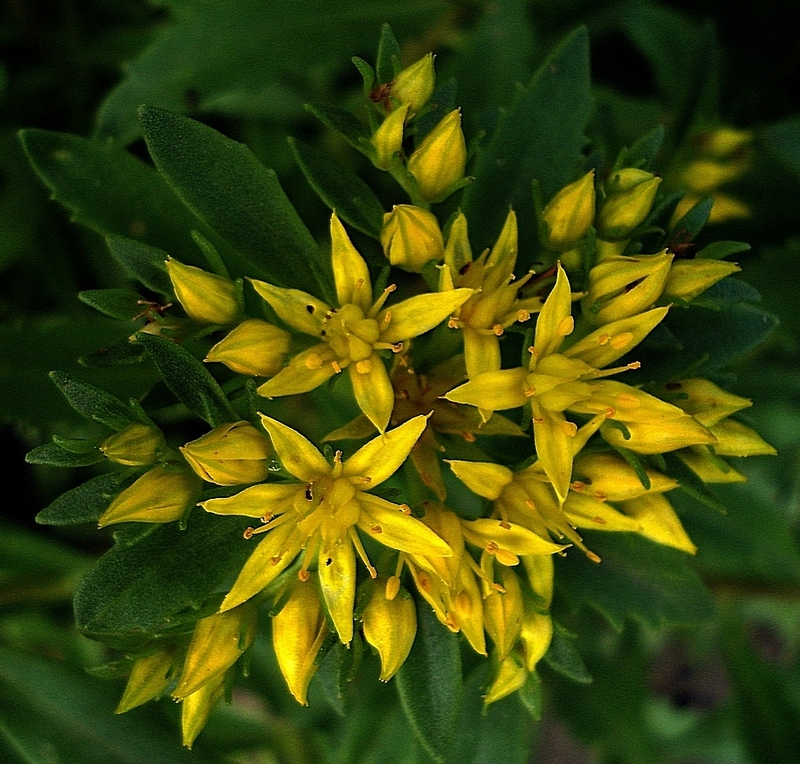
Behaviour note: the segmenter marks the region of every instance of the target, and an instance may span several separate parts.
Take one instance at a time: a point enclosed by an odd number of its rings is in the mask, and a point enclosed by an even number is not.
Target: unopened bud
[[[695,554],[697,550],[682,525],[675,511],[667,499],[661,494],[654,493],[645,495],[627,502],[622,502],[621,507],[626,514],[637,520],[640,526],[638,533],[660,544],[673,547],[691,554]]]
[[[185,265],[169,257],[166,263],[167,271],[172,283],[176,297],[190,318],[199,324],[212,325],[226,325],[235,322],[241,311],[237,286],[229,279],[205,271],[197,267]]]
[[[523,647],[525,667],[529,672],[534,670],[538,662],[548,650],[553,637],[553,622],[549,613],[542,613],[529,606],[526,606],[521,628],[519,640]]]
[[[678,487],[678,481],[652,469],[644,469],[649,482],[649,488],[644,487],[638,474],[625,460],[615,454],[599,453],[580,455],[575,459],[573,467],[573,477],[585,485],[585,493],[590,496],[601,495],[606,501],[615,502],[631,499],[649,492],[665,492]]]
[[[166,649],[161,649],[151,654],[135,659],[123,696],[114,712],[118,714],[124,713],[150,700],[158,698],[165,690],[171,681],[170,673],[174,660],[173,651]]]
[[[137,422],[133,422],[120,431],[111,436],[100,445],[100,449],[107,458],[116,463],[128,466],[143,466],[155,463],[158,459],[165,443],[163,434],[157,428]]]
[[[468,264],[472,263],[472,252],[468,236],[468,227],[467,220],[463,213],[459,212],[450,228],[445,248],[444,259],[452,274],[453,278],[457,278],[461,273],[463,268]]]
[[[405,123],[409,110],[409,105],[405,104],[391,112],[372,136],[371,141],[376,151],[376,166],[382,169],[389,169],[396,154],[402,150]]]
[[[291,693],[301,705],[307,705],[307,692],[309,684],[317,668],[317,657],[324,640],[329,633],[325,620],[317,588],[311,581],[296,581],[284,607],[272,619],[273,645],[280,669]]]
[[[188,506],[194,504],[199,496],[201,485],[196,476],[187,470],[175,471],[160,465],[148,471],[118,495],[97,521],[99,527],[122,522],[139,522],[162,523],[173,521],[181,517]]]
[[[444,256],[444,242],[436,217],[428,211],[415,205],[394,205],[392,212],[385,214],[380,239],[385,253],[391,264],[411,272],[420,272],[425,264],[432,260],[440,261]]]
[[[520,656],[514,654],[510,654],[499,661],[494,676],[483,697],[484,704],[488,705],[498,701],[521,688],[527,680],[528,673]]]
[[[705,426],[710,427],[717,424],[727,417],[752,405],[752,401],[724,390],[709,380],[700,378],[690,378],[667,384],[664,390],[664,397],[668,394],[674,399],[673,403]]]
[[[746,170],[746,164],[722,162],[707,159],[698,159],[689,163],[680,175],[680,183],[692,191],[702,194],[711,192],[720,186],[737,178]]]
[[[672,299],[679,299],[685,302],[689,302],[714,284],[726,277],[741,270],[737,264],[721,260],[705,259],[693,259],[676,261],[670,269],[663,291],[663,298],[667,300]]]
[[[546,226],[543,238],[543,242],[547,248],[561,252],[566,251],[586,235],[595,215],[595,198],[594,171],[592,170],[580,179],[564,187],[551,199],[542,212],[542,219]]]
[[[626,168],[616,172],[606,184],[606,198],[596,217],[596,227],[600,238],[612,241],[626,239],[646,219],[650,212],[662,179],[648,172],[633,168]]]
[[[693,417],[688,415],[680,417],[661,420],[656,418],[650,421],[625,422],[629,436],[627,439],[621,430],[607,423],[601,425],[600,432],[603,438],[613,446],[629,449],[637,453],[650,454],[664,453],[692,445],[712,445],[716,443],[716,437]]]
[[[444,117],[425,138],[408,160],[408,170],[416,180],[420,195],[425,201],[438,201],[446,197],[451,189],[463,178],[466,164],[466,143],[461,127],[461,117],[460,110],[456,109]]]
[[[433,92],[435,85],[434,56],[431,52],[399,73],[391,85],[390,90],[390,96],[402,105],[407,105],[412,115],[419,111],[429,100]]]
[[[642,255],[634,257],[616,257],[607,259],[593,267],[589,274],[589,292],[582,303],[584,313],[590,321],[596,325],[602,325],[628,318],[644,312],[651,308],[661,295],[669,273],[673,255],[665,251],[656,255]]]
[[[495,645],[501,660],[507,656],[520,635],[523,617],[523,602],[521,586],[515,572],[511,569],[500,565],[500,583],[505,591],[504,593],[492,589],[484,600],[484,621],[486,630]]]
[[[250,424],[244,421],[219,425],[208,433],[180,448],[184,457],[192,468],[203,480],[220,485],[228,486],[261,482],[268,477],[267,459],[271,456],[272,450],[269,441],[265,435]]]
[[[184,746],[191,749],[194,741],[204,727],[213,709],[223,694],[224,688],[224,677],[219,677],[216,681],[205,685],[194,693],[184,698],[181,702],[181,718],[182,740]]]
[[[727,419],[709,428],[718,441],[714,446],[715,453],[724,456],[747,457],[745,456],[773,455],[777,452],[775,448],[768,443],[753,429],[734,420]]]
[[[717,159],[726,159],[749,144],[753,139],[753,135],[750,131],[740,130],[728,127],[720,127],[703,136],[701,147],[703,153]]]
[[[373,589],[370,599],[362,614],[364,636],[367,642],[378,651],[381,662],[380,680],[386,682],[395,674],[407,657],[414,641],[417,625],[414,601],[406,590],[401,587],[397,595],[392,600],[386,599],[385,586],[379,581]]]
[[[208,362],[221,362],[237,373],[255,376],[273,376],[281,370],[290,346],[291,336],[288,332],[260,319],[251,318],[244,321],[234,328],[219,342],[210,349],[205,359]]]

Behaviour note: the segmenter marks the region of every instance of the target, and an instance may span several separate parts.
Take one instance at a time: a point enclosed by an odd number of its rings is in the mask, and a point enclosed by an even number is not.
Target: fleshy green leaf
[[[121,430],[136,419],[130,407],[114,396],[90,384],[79,380],[63,372],[52,371],[50,377],[64,395],[71,406],[83,416],[117,431]]]
[[[379,83],[387,83],[393,80],[398,71],[401,59],[401,52],[399,44],[389,24],[383,24],[380,36],[376,62],[376,72]]]
[[[551,643],[543,659],[548,666],[563,676],[575,682],[582,684],[590,684],[593,680],[579,652],[574,644],[575,636],[566,631],[558,622],[554,620],[554,630]]]
[[[307,104],[305,108],[325,125],[343,137],[353,146],[359,150],[363,149],[364,143],[369,141],[370,136],[362,122],[351,112],[339,107],[319,104]]]
[[[444,761],[454,736],[462,689],[462,673],[458,637],[444,629],[428,606],[424,604],[417,604],[417,634],[409,656],[396,675],[395,679],[404,711],[414,731],[425,750],[438,762]]]
[[[531,184],[534,179],[538,182],[545,203],[556,191],[574,179],[584,141],[584,130],[591,104],[590,89],[588,32],[580,27],[565,40],[535,74],[528,88],[521,89],[515,104],[502,117],[494,134],[486,147],[480,150],[472,173],[477,179],[464,193],[463,210],[470,223],[470,233],[477,251],[493,245],[511,206],[516,212],[519,220],[520,264],[528,264],[530,242],[534,241],[534,213]]]
[[[732,255],[748,251],[752,248],[747,243],[732,241],[717,241],[707,245],[697,252],[696,257],[699,259],[723,259]]]
[[[379,200],[370,187],[348,168],[335,161],[325,152],[294,139],[289,139],[290,145],[297,161],[308,181],[323,201],[343,220],[355,228],[378,240],[381,232],[384,210]]]
[[[582,535],[587,546],[601,557],[602,563],[593,563],[580,553],[569,553],[565,559],[556,560],[556,586],[562,588],[569,598],[589,605],[599,611],[616,629],[621,630],[626,618],[630,617],[653,626],[696,622],[709,618],[713,613],[713,601],[693,567],[690,556],[675,549],[658,544],[633,533],[606,533],[585,531]]]
[[[75,595],[75,616],[78,627],[86,635],[123,649],[144,640],[150,634],[197,618],[197,610],[211,598],[219,595],[232,580],[254,548],[242,535],[247,523],[246,519],[211,516],[197,510],[192,515],[185,530],[180,530],[178,523],[163,524],[136,544],[123,547],[116,546],[103,556],[83,580]]]
[[[97,449],[91,452],[77,453],[64,448],[55,443],[48,443],[35,448],[26,454],[25,459],[27,463],[59,467],[77,467],[88,466],[98,463],[104,459],[103,454]]]
[[[182,346],[162,337],[145,333],[138,333],[137,340],[141,343],[156,365],[166,384],[176,397],[191,411],[214,427],[225,422],[232,422],[238,419],[223,391],[204,365]]]
[[[106,236],[106,243],[112,255],[130,275],[137,279],[145,286],[155,292],[165,295],[169,295],[173,292],[171,283],[165,267],[168,254],[162,250],[139,241],[116,235]]]
[[[78,294],[79,299],[84,303],[104,314],[114,318],[125,320],[131,320],[142,311],[142,302],[143,298],[139,293],[126,289],[96,289],[84,291]]]
[[[161,109],[142,107],[140,117],[147,146],[159,171],[175,192],[192,211],[231,246],[235,252],[220,252],[232,276],[249,276],[314,293],[326,294],[330,281],[322,253],[281,187],[275,172],[263,166],[247,147],[196,121]]]
[[[119,493],[127,476],[124,472],[118,471],[97,476],[61,495],[35,517],[37,523],[48,525],[72,525],[88,523],[95,523],[114,497]]]
[[[673,234],[689,241],[693,240],[706,225],[714,203],[714,199],[709,196],[702,199],[693,205],[672,227]]]

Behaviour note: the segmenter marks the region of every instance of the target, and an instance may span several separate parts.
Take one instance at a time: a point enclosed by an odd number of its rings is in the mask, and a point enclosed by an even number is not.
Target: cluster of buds
[[[425,275],[399,300],[395,284],[373,290],[373,275],[335,212],[329,223],[335,300],[255,279],[237,280],[168,259],[165,264],[177,306],[159,325],[183,322],[187,334],[206,342],[205,363],[224,366],[258,394],[258,410],[249,418],[222,422],[200,437],[172,449],[153,423],[133,422],[103,441],[99,451],[134,477],[101,514],[98,524],[185,522],[192,511],[251,518],[245,537],[253,550],[228,590],[196,624],[191,637],[152,644],[135,656],[120,713],[167,692],[181,702],[184,743],[191,746],[256,633],[258,606],[269,604],[277,662],[293,696],[304,705],[324,648],[337,641],[349,647],[359,632],[379,655],[384,682],[400,670],[416,638],[416,602],[426,602],[446,629],[461,633],[474,651],[492,661],[484,698],[490,704],[521,688],[549,648],[554,629],[550,610],[559,559],[573,549],[600,563],[581,535],[582,529],[633,533],[693,555],[695,548],[665,494],[679,486],[650,456],[672,452],[705,483],[744,479],[723,457],[773,453],[754,431],[729,417],[750,404],[703,379],[680,379],[648,392],[615,377],[641,365],[628,357],[665,318],[675,302],[689,302],[739,266],[717,260],[680,258],[668,249],[649,254],[629,251],[629,244],[648,226],[662,179],[643,169],[623,166],[600,183],[593,169],[562,189],[540,211],[539,241],[547,267],[517,274],[518,218],[511,210],[493,247],[473,258],[466,215],[458,211],[443,231],[430,207],[464,186],[467,155],[458,108],[443,116],[423,137],[421,116],[433,113],[434,63],[430,54],[373,90],[370,141],[362,149],[377,167],[391,173],[410,198],[385,214],[380,241],[390,266]],[[335,450],[283,422],[273,401],[292,400],[318,389],[320,400],[339,379],[361,414],[323,439],[343,446]],[[477,439],[499,435],[519,438],[535,456],[518,465],[489,460]],[[447,479],[460,483],[486,506],[483,516],[469,519],[448,501]],[[510,333],[525,338],[523,362],[510,366],[501,346]],[[520,411],[516,424],[500,412]]]

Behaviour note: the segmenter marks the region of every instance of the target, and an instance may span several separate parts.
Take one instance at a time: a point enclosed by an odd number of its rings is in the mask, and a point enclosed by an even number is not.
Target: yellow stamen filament
[[[336,374],[337,373],[338,374],[342,372],[342,369],[338,362],[334,360],[334,361],[330,362]]]
[[[397,286],[393,284],[386,287],[381,295],[373,305],[368,314],[368,318],[374,318],[382,308],[390,294],[396,290]],[[389,311],[387,313],[383,320],[388,324],[391,319]]]
[[[599,563],[601,562],[601,558],[599,556],[592,552],[586,549],[585,553],[586,555],[592,562]]]
[[[348,534],[360,558],[369,571],[370,577],[374,579],[377,578],[377,571],[371,563],[361,540],[355,530],[351,527],[348,531]]]

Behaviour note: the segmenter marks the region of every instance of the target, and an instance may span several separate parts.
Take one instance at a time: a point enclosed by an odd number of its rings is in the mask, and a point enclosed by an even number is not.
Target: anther
[[[504,329],[502,325],[498,323],[492,327],[492,330],[495,335],[499,337],[503,335],[504,333]]]
[[[302,582],[306,582],[309,580],[310,576],[309,572],[305,569],[301,569],[298,573],[298,579]]]
[[[467,431],[462,432],[462,436],[465,441],[469,443],[475,443],[477,439],[474,433]]]
[[[596,516],[591,519],[596,523],[602,525],[608,524],[606,520],[598,516]]]
[[[336,374],[337,373],[338,374],[342,372],[342,369],[338,362],[334,360],[334,361],[330,362]]]
[[[511,525],[508,521],[500,521],[499,523],[500,527],[501,527],[507,530],[510,530],[512,526]]]
[[[570,489],[578,493],[579,493],[584,491],[586,486],[585,483],[579,480],[576,480],[571,483]]]
[[[406,504],[401,504],[400,507],[401,512],[405,515],[411,515],[412,513],[411,508]]]
[[[529,320],[531,316],[530,312],[523,309],[517,310],[517,320],[520,322],[524,322]]]
[[[370,528],[371,532],[375,534],[379,534],[383,532],[383,528],[379,525],[375,525]]]
[[[450,316],[448,320],[448,328],[455,329],[459,328],[461,324],[460,320],[454,316]]]
[[[567,316],[559,322],[556,332],[559,336],[566,336],[570,334],[574,329],[574,318],[571,316]]]
[[[611,339],[610,335],[606,333],[603,333],[605,334],[600,335],[597,340],[599,345],[603,346],[609,343]]]

